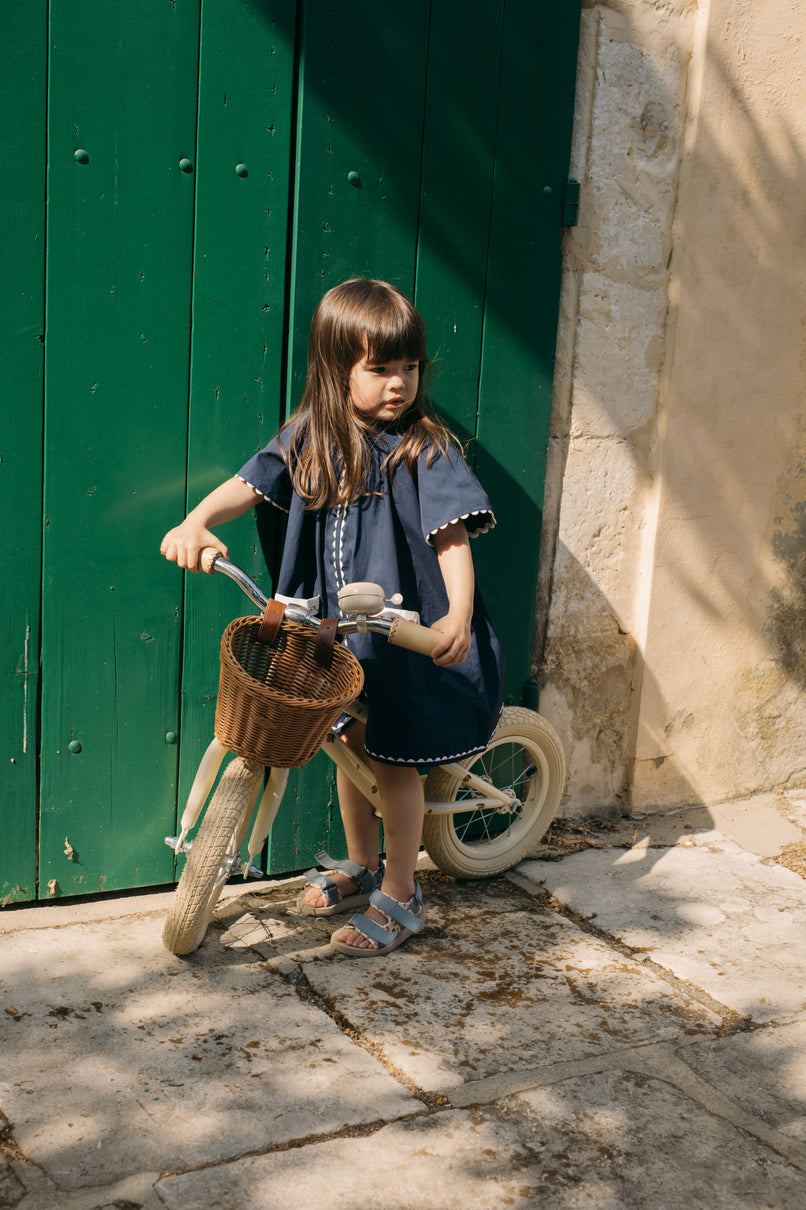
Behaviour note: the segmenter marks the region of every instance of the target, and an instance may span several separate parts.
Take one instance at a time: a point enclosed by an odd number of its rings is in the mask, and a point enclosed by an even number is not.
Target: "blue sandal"
[[[411,936],[423,929],[425,914],[421,888],[415,880],[415,893],[405,904],[377,889],[370,897],[369,903],[384,915],[388,921],[387,925],[380,924],[363,914],[353,916],[346,927],[352,927],[373,943],[370,947],[356,947],[335,939],[335,933],[331,938],[331,947],[341,953],[354,957],[376,957],[390,953]]]
[[[314,868],[305,873],[309,884],[318,887],[326,901],[324,906],[314,907],[305,898],[305,888],[300,892],[295,906],[300,915],[327,916],[368,904],[372,895],[381,884],[384,873],[384,864],[381,859],[378,869],[374,872],[349,860],[335,861],[324,851],[316,854],[317,863],[332,871],[341,873],[355,882],[358,889],[355,893],[344,893],[341,889],[331,878]]]

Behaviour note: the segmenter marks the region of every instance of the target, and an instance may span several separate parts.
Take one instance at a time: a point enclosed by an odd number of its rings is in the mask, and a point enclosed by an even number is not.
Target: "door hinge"
[[[562,209],[562,217],[561,221],[563,226],[570,227],[577,225],[581,186],[579,181],[571,177],[566,183],[563,190]]]

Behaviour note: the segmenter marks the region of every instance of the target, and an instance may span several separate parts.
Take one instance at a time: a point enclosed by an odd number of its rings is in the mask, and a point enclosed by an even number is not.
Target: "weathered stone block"
[[[562,510],[553,577],[548,633],[560,637],[631,629],[644,480],[634,465],[634,452],[626,442],[598,440],[572,443],[568,456],[563,484]]]
[[[572,394],[571,438],[636,436],[638,461],[645,461],[648,434],[640,432],[651,425],[653,437],[657,418],[660,370],[667,310],[667,303],[663,289],[652,291],[596,273],[581,274],[578,304],[578,330]]]
[[[621,634],[607,635],[600,634],[584,639],[576,637],[549,638],[539,676],[541,685],[540,710],[558,732],[568,760],[568,782],[562,814],[571,818],[588,815],[604,818],[618,816],[626,802],[633,753],[632,692],[635,661],[635,645],[630,636]]]

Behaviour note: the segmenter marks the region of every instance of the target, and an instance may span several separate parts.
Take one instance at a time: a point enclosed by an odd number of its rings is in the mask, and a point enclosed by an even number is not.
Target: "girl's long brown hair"
[[[423,320],[414,306],[400,290],[385,281],[354,278],[333,288],[322,297],[313,318],[309,337],[308,374],[300,406],[284,427],[296,425],[287,456],[295,490],[311,510],[351,502],[368,490],[373,427],[349,401],[350,370],[366,355],[371,364],[380,365],[400,359],[419,363],[420,371],[417,395],[397,424],[387,429],[402,438],[385,463],[393,469],[402,462],[411,468],[427,445],[429,463],[438,451],[444,454],[453,437],[448,429],[432,412],[424,397],[423,375],[428,366]]]

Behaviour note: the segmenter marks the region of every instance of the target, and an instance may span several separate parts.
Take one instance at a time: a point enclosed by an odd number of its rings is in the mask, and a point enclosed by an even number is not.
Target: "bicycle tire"
[[[205,813],[175,892],[163,932],[162,942],[169,951],[181,957],[196,950],[203,940],[217,903],[231,870],[230,858],[236,855],[246,832],[258,789],[263,780],[264,766],[236,756],[227,767]]]
[[[556,732],[543,717],[526,708],[507,707],[486,750],[458,763],[489,780],[500,789],[510,789],[517,798],[517,805],[511,812],[490,807],[449,814],[426,814],[423,830],[423,841],[429,855],[438,867],[447,874],[466,879],[489,877],[512,868],[539,842],[556,814],[565,785],[566,775],[565,755]],[[460,801],[464,793],[460,778],[444,770],[433,770],[424,783],[426,801],[437,802]]]

